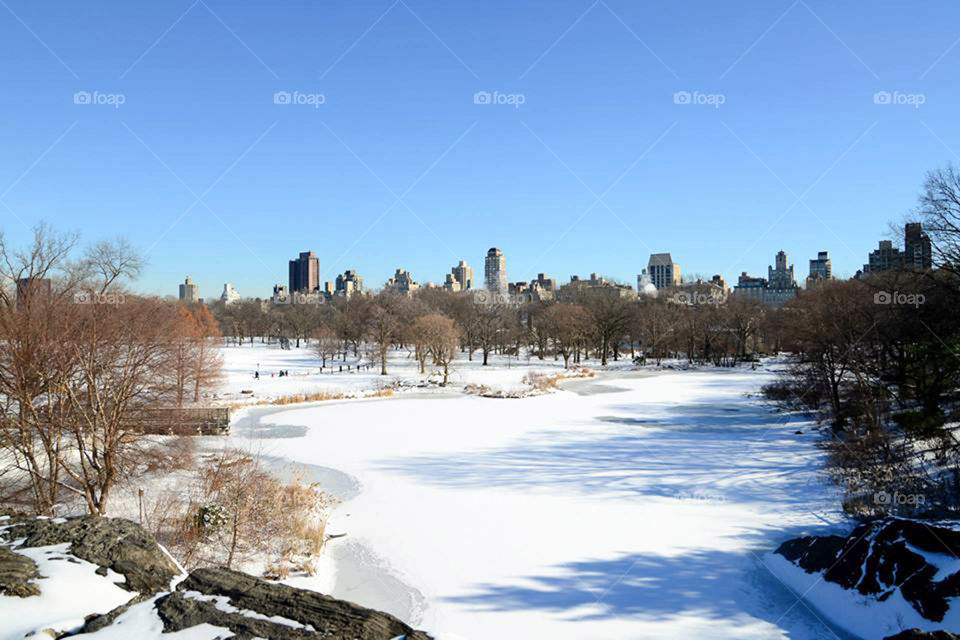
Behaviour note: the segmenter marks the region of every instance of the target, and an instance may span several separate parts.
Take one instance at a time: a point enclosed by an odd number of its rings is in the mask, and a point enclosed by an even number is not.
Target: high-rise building
[[[385,289],[389,289],[399,294],[408,295],[420,288],[419,284],[413,280],[412,275],[404,269],[400,268],[395,270],[395,275],[386,282]]]
[[[466,291],[474,288],[474,270],[465,261],[461,260],[457,266],[453,267],[445,282],[444,287],[452,291]]]
[[[508,293],[508,285],[505,261],[505,256],[498,248],[493,247],[488,250],[485,260],[485,288],[491,291],[504,294]]]
[[[799,289],[794,277],[794,265],[788,265],[788,255],[782,250],[775,255],[775,266],[768,266],[768,279],[749,276],[746,272],[742,272],[734,289],[734,295],[745,298],[754,300],[770,306],[781,306],[796,297]]]
[[[681,269],[679,264],[674,263],[670,253],[657,253],[650,256],[646,270],[638,276],[638,287],[641,286],[641,281],[646,281],[643,277],[645,274],[649,278],[649,282],[659,290],[672,288],[678,286],[681,282]]]
[[[781,250],[775,255],[775,266],[768,266],[768,287],[774,289],[795,289],[797,286],[794,275],[794,265],[788,265],[788,257],[785,251]]]
[[[221,300],[226,304],[231,304],[240,300],[241,297],[239,293],[233,285],[229,283],[225,283],[223,292],[221,295]]]
[[[184,283],[179,285],[179,300],[187,304],[194,303],[199,301],[199,292],[198,287],[191,279],[188,275],[185,279]]]
[[[289,291],[292,293],[311,293],[319,290],[319,259],[312,251],[300,253],[298,258],[289,262]]]
[[[355,270],[346,270],[344,273],[337,276],[335,283],[334,295],[348,298],[355,294],[363,293],[363,279]]]
[[[818,258],[809,260],[809,274],[806,281],[806,286],[808,289],[820,282],[832,279],[832,264],[827,251],[818,251]]]
[[[903,268],[904,258],[904,254],[889,240],[883,240],[879,242],[878,248],[870,253],[868,257],[868,263],[864,265],[863,274],[881,272],[891,270],[897,270]]]
[[[920,271],[930,270],[932,267],[932,245],[929,236],[923,231],[921,223],[914,222],[905,224],[905,234],[904,266],[909,269]]]

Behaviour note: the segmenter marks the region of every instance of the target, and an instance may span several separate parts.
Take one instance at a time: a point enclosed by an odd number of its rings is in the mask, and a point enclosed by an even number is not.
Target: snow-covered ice
[[[339,401],[292,408],[254,409],[235,426],[231,440],[279,459],[343,471],[360,485],[332,514],[327,531],[347,534],[327,546],[337,566],[333,595],[392,612],[441,638],[783,638],[802,639],[847,637],[815,616],[768,570],[761,558],[788,537],[845,530],[836,496],[819,473],[821,461],[809,423],[774,412],[769,404],[748,395],[770,378],[766,371],[634,372],[623,370],[597,379],[567,382],[562,392],[517,400],[490,399],[456,394],[411,394],[385,399]],[[491,378],[520,380],[524,371],[492,369]]]

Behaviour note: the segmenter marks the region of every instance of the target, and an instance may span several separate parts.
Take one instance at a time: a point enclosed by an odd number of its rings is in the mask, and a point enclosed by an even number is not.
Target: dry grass
[[[393,397],[395,390],[393,386],[386,386],[378,389],[360,393],[352,392],[322,391],[314,392],[304,392],[269,398],[260,399],[250,402],[229,404],[229,408],[234,409],[255,406],[282,406],[305,403],[352,399]]]

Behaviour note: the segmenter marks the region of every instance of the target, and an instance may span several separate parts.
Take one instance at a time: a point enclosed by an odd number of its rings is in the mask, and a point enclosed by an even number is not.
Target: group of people
[[[279,370],[277,376],[278,377],[289,377],[289,370]],[[260,372],[258,368],[254,373],[254,378],[258,380],[260,379]],[[271,371],[270,376],[271,378],[274,377],[274,373]]]

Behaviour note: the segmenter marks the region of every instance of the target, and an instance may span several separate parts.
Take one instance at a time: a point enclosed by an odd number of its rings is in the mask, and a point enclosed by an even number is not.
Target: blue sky
[[[778,249],[786,249],[801,278],[818,250],[830,250],[836,274],[852,275],[880,239],[913,208],[925,171],[957,160],[960,47],[960,8],[954,2],[696,1],[563,0],[456,2],[389,0],[347,2],[182,0],[153,3],[0,1],[0,131],[0,225],[11,240],[20,242],[40,219],[81,233],[86,242],[122,234],[149,256],[140,289],[170,295],[188,273],[210,297],[229,280],[245,295],[266,295],[274,282],[286,282],[286,261],[304,249],[317,252],[326,279],[352,267],[377,287],[400,266],[421,282],[438,281],[461,258],[480,270],[488,246],[504,249],[510,280],[529,279],[542,271],[562,280],[594,271],[632,284],[651,252],[670,251],[686,272],[762,275]],[[275,92],[323,95],[323,104],[274,104]],[[475,104],[479,91],[517,96],[524,104]],[[109,101],[121,94],[123,105],[73,103],[79,90]],[[886,91],[905,104],[875,104],[877,91]],[[706,104],[676,104],[674,95],[682,90]]]

